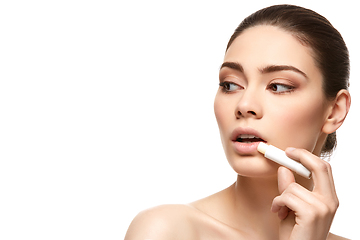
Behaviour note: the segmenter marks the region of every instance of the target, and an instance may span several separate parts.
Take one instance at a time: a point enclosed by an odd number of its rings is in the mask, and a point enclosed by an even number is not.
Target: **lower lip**
[[[260,142],[245,143],[241,142],[233,141],[233,146],[236,152],[242,155],[251,154],[253,154],[257,152],[257,148]]]

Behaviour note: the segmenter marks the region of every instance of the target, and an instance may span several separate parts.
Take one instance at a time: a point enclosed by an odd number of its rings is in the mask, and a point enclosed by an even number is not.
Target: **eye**
[[[272,83],[268,86],[268,90],[269,89],[275,93],[284,93],[291,92],[296,88],[293,86],[284,84],[276,83]]]
[[[234,83],[228,82],[222,82],[218,85],[220,85],[221,88],[222,86],[222,91],[226,93],[232,92],[237,90],[242,89],[242,87]]]

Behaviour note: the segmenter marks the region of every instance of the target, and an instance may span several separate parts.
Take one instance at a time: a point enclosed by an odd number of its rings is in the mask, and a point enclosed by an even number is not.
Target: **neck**
[[[246,218],[240,217],[237,222],[240,228],[247,226],[246,228],[251,235],[256,234],[265,234],[268,236],[277,236],[278,232],[279,221],[276,214],[274,214],[270,211],[272,202],[275,197],[279,195],[276,177],[272,179],[264,178],[251,178],[238,175],[236,183],[231,188],[233,189],[232,193],[234,196],[234,204],[237,216],[247,216]]]
[[[237,224],[237,226],[232,226],[238,229],[245,229],[251,235],[257,235],[263,239],[278,239],[278,232],[280,220],[278,219],[277,214],[275,214],[270,211],[273,199],[280,194],[278,189],[277,176],[266,178],[256,178],[246,177],[238,175],[237,180],[229,189],[230,198],[234,199],[232,205],[234,209],[233,213],[233,222]],[[302,181],[298,183],[309,188],[311,188],[311,181],[302,179],[299,176],[296,180]]]

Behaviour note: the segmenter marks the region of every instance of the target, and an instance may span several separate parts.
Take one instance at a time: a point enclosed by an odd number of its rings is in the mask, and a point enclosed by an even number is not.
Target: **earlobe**
[[[334,132],[341,126],[345,119],[348,113],[351,103],[351,98],[350,94],[348,90],[343,89],[338,92],[338,93],[336,97],[332,102],[329,107],[329,113],[323,127],[322,131],[327,134]]]

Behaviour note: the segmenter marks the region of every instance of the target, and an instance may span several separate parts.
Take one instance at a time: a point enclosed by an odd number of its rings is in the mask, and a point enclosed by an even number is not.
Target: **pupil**
[[[226,90],[230,90],[230,85],[231,84],[227,83],[225,85]]]

